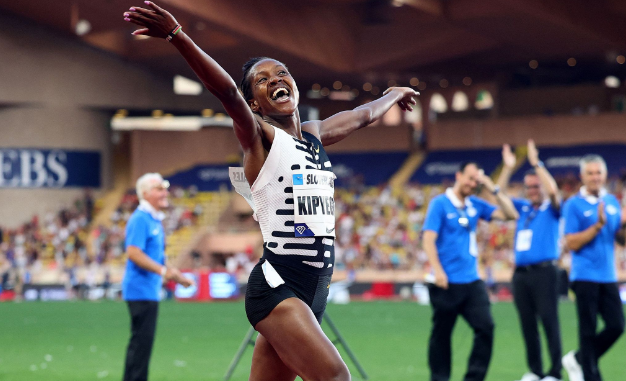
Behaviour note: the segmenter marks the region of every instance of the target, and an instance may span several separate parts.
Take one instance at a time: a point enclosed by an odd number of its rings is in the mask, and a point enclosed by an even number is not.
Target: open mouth
[[[274,101],[280,102],[284,102],[288,100],[290,94],[289,90],[284,87],[280,87],[275,90],[272,94],[271,99]]]

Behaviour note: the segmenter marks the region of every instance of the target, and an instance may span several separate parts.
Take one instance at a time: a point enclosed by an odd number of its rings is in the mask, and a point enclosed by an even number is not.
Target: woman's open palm
[[[131,7],[128,11],[124,13],[124,20],[140,26],[141,28],[134,31],[132,35],[142,35],[159,38],[166,38],[168,35],[178,24],[177,20],[167,11],[150,1],[143,2],[151,9],[147,9],[135,6]]]

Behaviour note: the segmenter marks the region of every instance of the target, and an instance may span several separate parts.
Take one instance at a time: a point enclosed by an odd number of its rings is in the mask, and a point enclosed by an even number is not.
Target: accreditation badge
[[[478,255],[478,248],[476,235],[475,231],[470,232],[469,252],[471,256],[477,257]]]
[[[299,170],[293,172],[294,218],[294,227],[295,237],[335,237],[335,212],[334,189],[334,180],[336,177],[333,172],[313,169],[307,170]]]
[[[533,231],[529,229],[524,229],[526,230],[520,230],[517,235],[516,242],[516,251],[521,252],[530,250],[532,239]]]

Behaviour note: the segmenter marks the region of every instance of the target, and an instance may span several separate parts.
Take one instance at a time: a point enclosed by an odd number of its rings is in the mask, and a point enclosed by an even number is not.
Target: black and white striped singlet
[[[260,225],[264,241],[264,252],[263,257],[271,263],[278,263],[319,275],[332,274],[334,263],[334,239],[329,237],[316,237],[296,238],[294,232],[294,206],[292,174],[294,170],[305,169],[318,169],[332,172],[332,168],[327,155],[320,141],[311,134],[303,131],[302,134],[306,141],[302,141],[291,136],[281,129],[275,127],[275,136],[269,154],[256,180],[251,188],[257,218]]]

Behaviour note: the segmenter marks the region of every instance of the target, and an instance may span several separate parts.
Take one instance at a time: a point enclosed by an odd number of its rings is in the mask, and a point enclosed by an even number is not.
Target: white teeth
[[[285,88],[279,88],[275,90],[272,96],[273,99],[274,97],[274,100],[279,92],[284,90],[287,94],[289,93],[287,89]]]

